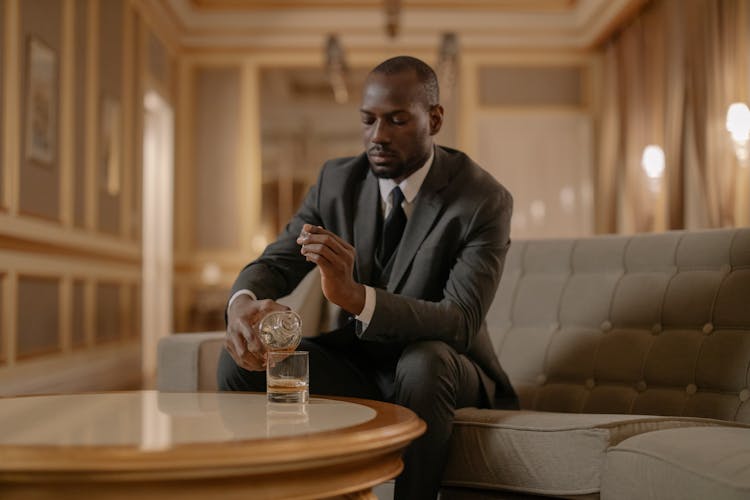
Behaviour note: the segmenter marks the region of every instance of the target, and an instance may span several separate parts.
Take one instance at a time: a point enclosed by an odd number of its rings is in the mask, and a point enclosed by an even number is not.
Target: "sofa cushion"
[[[508,490],[528,493],[552,495],[578,495],[598,492],[607,448],[635,435],[657,430],[692,426],[717,426],[727,423],[716,420],[685,417],[670,417],[631,415],[557,413],[547,412],[491,410],[471,408],[457,410],[443,485]]]
[[[750,498],[750,428],[680,428],[648,433],[632,437],[607,451],[606,466],[602,477],[601,500],[633,499],[686,500],[694,499],[737,500]]]

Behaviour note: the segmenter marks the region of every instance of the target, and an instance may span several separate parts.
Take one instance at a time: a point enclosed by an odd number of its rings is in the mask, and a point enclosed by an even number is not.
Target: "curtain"
[[[602,91],[599,106],[600,111],[597,183],[597,230],[601,232],[640,232],[682,228],[687,226],[718,227],[735,224],[735,213],[741,205],[736,202],[738,166],[725,127],[725,116],[728,105],[742,96],[747,62],[739,57],[742,34],[740,0],[658,0],[651,3],[623,30],[607,42],[602,51],[603,63]],[[645,146],[659,145],[664,150],[665,166],[663,178],[649,179],[640,164]],[[686,217],[688,207],[698,217]]]
[[[620,122],[618,98],[619,94],[617,63],[617,46],[613,43],[608,43],[605,49],[602,65],[602,89],[599,94],[599,118],[597,122],[598,168],[595,169],[595,232],[600,233],[616,232],[617,227],[617,187],[621,161],[620,152]]]

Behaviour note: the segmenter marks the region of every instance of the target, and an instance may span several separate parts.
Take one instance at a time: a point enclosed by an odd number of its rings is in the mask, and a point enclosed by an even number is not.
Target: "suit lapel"
[[[380,208],[379,203],[379,188],[377,178],[367,169],[359,195],[354,201],[354,244],[356,252],[356,260],[355,265],[358,281],[364,284],[369,284],[372,277],[373,264],[375,251],[378,240],[378,228],[377,219]]]
[[[416,204],[404,230],[400,246],[395,256],[395,261],[389,278],[388,291],[393,292],[397,289],[422,242],[431,231],[443,207],[443,200],[439,192],[448,182],[448,174],[441,149],[436,147],[433,164],[421,187],[416,199]]]

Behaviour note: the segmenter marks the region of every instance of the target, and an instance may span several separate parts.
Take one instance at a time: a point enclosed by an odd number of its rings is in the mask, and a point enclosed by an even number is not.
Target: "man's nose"
[[[387,124],[382,120],[377,120],[373,125],[371,131],[370,138],[371,142],[378,144],[386,143],[390,142],[390,136]]]

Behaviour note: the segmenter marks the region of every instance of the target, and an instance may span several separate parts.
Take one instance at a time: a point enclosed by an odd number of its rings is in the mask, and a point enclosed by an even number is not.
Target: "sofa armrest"
[[[177,392],[212,391],[217,390],[216,377],[216,370],[220,351],[223,345],[225,331],[214,332],[174,334],[159,340],[157,356],[157,387],[158,391]]]

